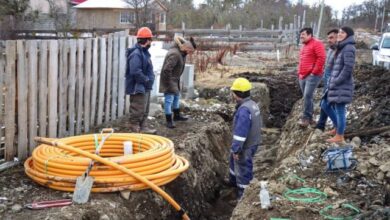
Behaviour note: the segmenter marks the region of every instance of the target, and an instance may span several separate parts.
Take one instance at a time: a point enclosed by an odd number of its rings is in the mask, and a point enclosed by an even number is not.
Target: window
[[[166,23],[166,14],[164,13],[160,13],[160,23]]]
[[[134,12],[128,11],[122,11],[124,12],[120,12],[120,23],[123,24],[130,24],[134,23],[135,17],[135,16]]]
[[[383,40],[382,47],[383,48],[389,49],[390,47],[390,38],[389,37],[385,37]]]

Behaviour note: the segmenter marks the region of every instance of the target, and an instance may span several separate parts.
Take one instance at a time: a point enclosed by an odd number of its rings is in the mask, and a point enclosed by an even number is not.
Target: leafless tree
[[[38,15],[38,11],[32,11],[29,5],[29,0],[0,0],[0,39],[14,39],[16,36],[14,30],[24,28],[25,21],[33,21]]]
[[[134,10],[135,18],[135,24],[134,24],[137,29],[143,25],[147,23],[150,13],[149,7],[151,2],[151,0],[123,0],[130,5],[130,7]]]
[[[60,4],[62,3],[59,1],[63,1],[63,3],[67,4],[67,0],[45,0],[48,2],[49,6],[49,17],[53,20],[56,30],[64,30],[67,32],[66,30],[70,30],[72,27],[72,14],[69,7],[65,7],[67,8],[65,10]]]

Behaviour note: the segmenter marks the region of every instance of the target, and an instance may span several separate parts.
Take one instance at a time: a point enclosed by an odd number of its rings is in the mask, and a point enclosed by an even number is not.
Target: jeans
[[[172,94],[164,93],[164,110],[166,115],[172,115],[172,106],[173,108],[174,109],[179,109],[180,101],[180,93],[174,94]]]
[[[335,117],[337,121],[336,132],[339,135],[344,135],[346,124],[346,104],[344,103],[333,103],[331,108],[332,110],[330,113],[332,114],[332,117]],[[329,115],[330,116],[331,118],[331,115]]]
[[[304,104],[303,119],[312,120],[313,110],[313,98],[315,89],[317,88],[321,80],[321,78],[322,77],[311,74],[304,79],[299,79],[299,82],[300,88],[303,94]]]
[[[239,155],[239,159],[234,161],[233,156],[231,152],[229,161],[230,167],[230,172],[229,179],[230,183],[237,186],[238,190],[238,197],[241,198],[245,188],[248,187],[250,182],[253,178],[253,157],[257,150],[258,146],[252,146],[241,151],[238,155]]]
[[[326,123],[328,117],[328,115],[331,120],[335,129],[337,126],[337,120],[332,108],[331,107],[331,106],[327,101],[326,97],[322,99],[320,104],[321,108],[321,110],[319,120],[317,124],[317,128],[324,129],[325,129]]]

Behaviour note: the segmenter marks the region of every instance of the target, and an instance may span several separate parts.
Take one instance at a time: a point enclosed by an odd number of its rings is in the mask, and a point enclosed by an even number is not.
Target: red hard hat
[[[148,27],[142,27],[138,30],[137,34],[137,38],[151,38],[153,37],[152,32]]]

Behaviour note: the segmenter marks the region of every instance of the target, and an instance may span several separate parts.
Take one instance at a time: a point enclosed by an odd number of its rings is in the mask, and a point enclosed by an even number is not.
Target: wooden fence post
[[[15,114],[16,106],[15,107],[16,92],[16,41],[6,41],[6,55],[7,53],[6,62],[6,70],[4,80],[4,86],[5,108],[5,161],[13,161],[15,154],[15,148],[14,144],[15,138]]]
[[[76,59],[77,45],[77,41],[72,39],[70,41],[69,69],[69,76],[68,105],[68,124],[69,122],[68,129],[68,134],[71,136],[75,134],[75,109],[76,103],[75,105],[76,85]]]
[[[26,58],[25,41],[23,40],[17,40],[17,57],[18,61],[17,70],[17,88],[18,100],[17,98],[18,110],[17,114],[18,122],[18,158],[21,160],[25,159],[28,155],[28,114],[26,114],[26,109],[28,109],[28,78],[26,62]]]
[[[61,40],[63,41],[59,41],[60,45],[59,47],[60,49],[60,59],[59,70],[60,68],[59,75],[59,105],[58,136],[61,137],[65,137],[67,134],[67,109],[68,101],[67,103],[68,83],[69,85],[68,78],[68,55],[69,41],[67,40]]]
[[[86,39],[85,41],[86,45],[85,56],[85,86],[84,101],[85,99],[84,106],[84,131],[88,133],[90,129],[90,125],[91,105],[91,74],[92,54],[92,39]]]
[[[46,137],[47,135],[47,123],[48,101],[48,41],[40,41],[39,48],[39,70],[38,74],[39,82],[39,90],[38,94],[39,100],[39,136]]]
[[[101,124],[103,120],[104,96],[105,98],[105,87],[106,81],[105,83],[106,77],[106,38],[101,38],[99,39],[100,43],[100,62],[99,71],[99,92],[98,103],[98,107],[97,124]]]
[[[84,40],[82,39],[78,39],[78,48],[77,55],[78,59],[77,64],[77,87],[78,89],[76,99],[77,97],[77,111],[76,130],[76,134],[80,134],[82,130],[82,126],[84,99],[84,48]]]
[[[122,36],[119,40],[119,74],[118,79],[119,77],[118,94],[118,117],[119,117],[123,116],[124,112],[125,100],[125,84],[126,64],[126,38]]]
[[[107,44],[107,59],[106,80],[106,91],[105,98],[106,96],[105,105],[105,109],[104,114],[105,112],[104,122],[109,122],[111,117],[110,113],[111,111],[112,91],[112,90],[117,89],[112,86],[112,78],[115,73],[117,70],[117,68],[115,64],[118,62],[116,56],[115,58],[115,53],[117,53],[115,47],[117,47],[116,43],[115,45],[115,40],[117,37],[113,35],[115,34],[110,34],[107,39],[108,43]]]
[[[117,100],[118,93],[119,87],[118,89],[119,61],[119,37],[115,35],[113,42],[113,69],[112,67],[113,72],[111,77],[113,77],[109,79],[112,80],[112,89],[111,102],[111,106],[109,105],[110,103],[108,103],[107,108],[112,110],[111,111],[111,116],[112,120],[115,120],[117,115],[117,107],[118,109]]]
[[[94,126],[96,121],[95,118],[97,110],[96,107],[97,101],[97,95],[98,75],[98,69],[99,65],[98,60],[98,47],[99,43],[98,38],[94,38],[96,39],[93,39],[93,45],[92,72],[92,85],[91,104],[91,116],[90,120],[91,126]]]
[[[58,88],[58,41],[56,40],[50,40],[49,43],[49,71],[48,80],[49,94],[48,92],[49,98],[49,124],[48,122],[49,131],[48,136],[53,138],[57,137],[57,104],[58,98],[57,100]]]
[[[37,93],[38,87],[38,73],[37,75],[38,67],[38,62],[37,58],[38,54],[37,47],[37,40],[31,40],[27,42],[26,47],[28,50],[28,68],[29,72],[28,79],[28,98],[29,124],[28,122],[29,130],[28,136],[29,148],[29,155],[31,155],[36,145],[34,139],[37,135],[37,121],[38,101],[38,97]]]

